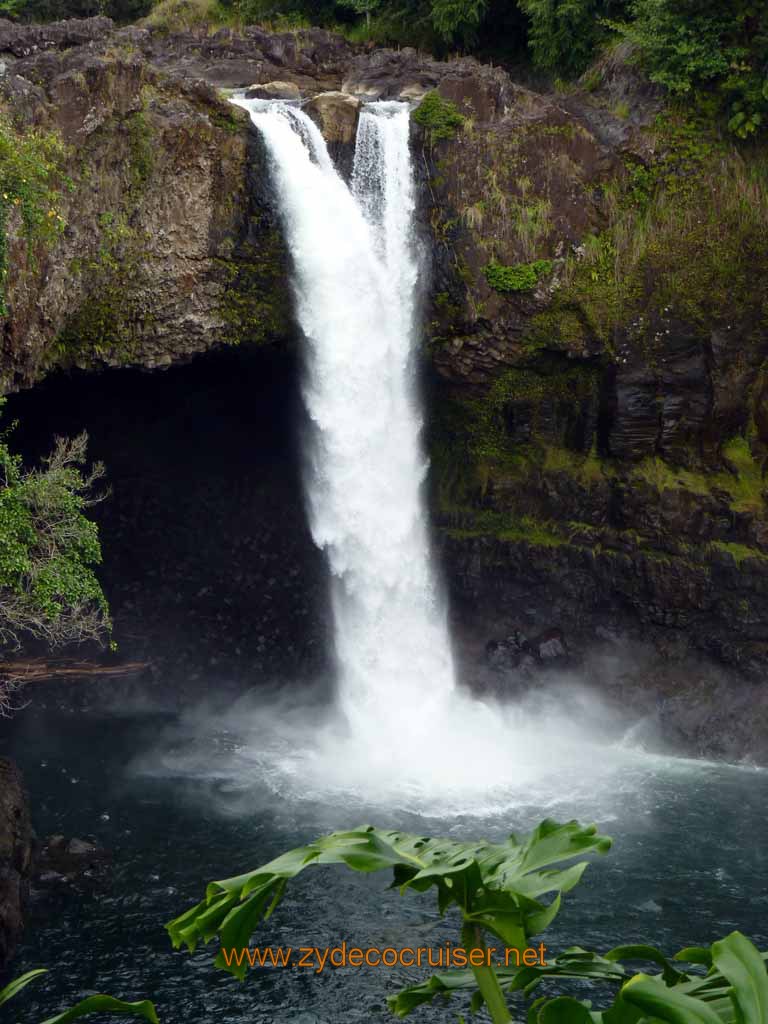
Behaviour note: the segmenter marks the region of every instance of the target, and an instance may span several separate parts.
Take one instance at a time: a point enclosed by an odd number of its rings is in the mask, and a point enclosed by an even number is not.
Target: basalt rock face
[[[19,211],[13,206],[7,221],[8,276],[4,286],[7,314],[2,322],[2,387],[6,391],[30,385],[54,368],[137,364],[152,368],[166,366],[221,343],[273,341],[287,335],[289,314],[285,254],[266,182],[265,156],[244,112],[221,99],[208,83],[165,76],[138,55],[120,51],[96,53],[94,43],[62,49],[46,49],[43,29],[27,30],[36,38],[43,36],[41,51],[14,61],[0,80],[0,108],[22,129],[60,139],[66,148],[59,170],[59,213],[66,227],[51,244],[28,243]],[[30,50],[4,29],[0,31],[0,49]],[[49,25],[47,33],[63,46],[73,37]],[[93,19],[101,30],[107,19]]]
[[[4,967],[12,955],[21,934],[32,866],[33,836],[27,799],[20,774],[12,762],[0,758],[0,970]]]
[[[430,445],[442,548],[455,604],[488,635],[561,627],[581,651],[601,641],[601,631],[655,644],[661,659],[707,656],[761,679],[768,661],[768,492],[764,472],[768,450],[765,369],[768,352],[768,299],[760,283],[768,269],[766,186],[750,186],[740,154],[664,111],[659,94],[617,56],[597,68],[584,87],[563,96],[544,96],[512,84],[500,70],[437,80],[436,89],[466,117],[450,138],[435,136],[429,121],[414,134],[423,155],[422,199],[433,257],[427,330],[435,377]]]

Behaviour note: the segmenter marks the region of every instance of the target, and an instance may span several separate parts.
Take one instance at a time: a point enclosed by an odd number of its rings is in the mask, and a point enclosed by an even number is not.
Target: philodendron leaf
[[[727,980],[732,985],[729,993],[736,1009],[739,1024],[765,1024],[768,1020],[768,975],[765,962],[755,946],[740,932],[735,931],[725,938],[712,944],[712,957],[714,966]]]
[[[523,991],[527,994],[543,981],[550,980],[574,979],[612,982],[618,984],[625,980],[626,974],[620,964],[611,962],[595,953],[588,952],[578,947],[571,947],[553,960],[543,965],[495,968],[494,972],[502,990],[506,992]],[[472,971],[463,969],[444,972],[434,975],[422,983],[408,987],[387,999],[389,1009],[399,1017],[404,1017],[414,1009],[439,997],[446,998],[456,992],[476,990],[477,981]]]
[[[667,987],[658,979],[639,973],[625,985],[617,1002],[624,1002],[636,1008],[652,1019],[673,1024],[722,1024],[722,1018],[708,1004],[673,987]]]
[[[606,960],[612,961],[629,960],[646,960],[655,963],[662,968],[662,975],[664,982],[668,985],[674,985],[687,979],[687,975],[675,969],[661,951],[655,947],[643,944],[635,944],[616,947],[604,954]]]
[[[208,884],[205,899],[166,926],[175,947],[185,944],[192,950],[198,941],[208,941],[218,935],[222,948],[243,948],[256,927],[279,903],[286,883],[310,865],[345,864],[354,870],[368,872],[391,868],[397,886],[422,892],[435,886],[441,913],[455,903],[468,923],[490,930],[507,946],[521,947],[557,913],[559,893],[569,891],[579,880],[587,862],[561,868],[562,863],[587,852],[605,853],[611,842],[592,826],[582,826],[574,821],[562,825],[547,819],[528,836],[519,839],[513,835],[503,843],[467,842],[423,837],[365,826],[346,832],[336,832],[284,854],[264,866],[236,877]],[[230,957],[229,965],[219,953],[215,965],[243,979],[249,965]],[[553,893],[555,902],[543,903],[538,897]]]
[[[537,1024],[592,1024],[592,1017],[587,1006],[572,997],[562,996],[548,1001],[538,1012],[535,1018]]]
[[[120,1014],[140,1017],[152,1024],[159,1024],[154,1005],[149,999],[136,1002],[126,1002],[107,995],[93,995],[81,1001],[72,1007],[44,1021],[43,1024],[67,1024],[71,1021],[89,1014],[98,1013]]]
[[[26,986],[30,982],[43,974],[47,973],[45,968],[41,968],[31,970],[13,980],[0,991],[0,1005],[4,1004],[8,1000],[13,997]]]
[[[712,953],[710,948],[706,947],[685,947],[673,956],[673,960],[702,965],[708,967],[712,966]]]

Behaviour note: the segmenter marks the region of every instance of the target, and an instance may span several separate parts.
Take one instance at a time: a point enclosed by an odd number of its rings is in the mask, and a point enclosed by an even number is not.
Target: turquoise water
[[[28,709],[18,717],[6,747],[26,773],[39,835],[92,836],[115,853],[112,867],[104,881],[49,888],[35,895],[28,938],[13,966],[17,971],[42,964],[52,969],[42,983],[28,989],[16,1007],[23,1019],[37,1020],[90,991],[104,991],[126,998],[153,997],[162,1021],[341,1022],[391,1018],[384,1003],[386,994],[429,973],[415,968],[338,968],[318,974],[299,968],[253,970],[243,985],[212,967],[213,947],[192,953],[172,951],[162,924],[200,898],[206,881],[239,873],[321,833],[365,821],[430,834],[494,838],[525,829],[545,816],[596,821],[616,842],[607,857],[596,859],[544,939],[550,955],[573,943],[602,951],[620,942],[649,941],[672,953],[684,945],[705,943],[738,927],[763,946],[768,945],[766,874],[768,855],[768,772],[639,756],[623,762],[606,761],[604,773],[593,765],[585,779],[556,779],[495,814],[426,817],[392,803],[376,807],[350,795],[338,800],[302,797],[300,781],[290,795],[280,794],[264,774],[238,759],[238,737],[230,731],[179,729],[175,720],[154,714],[90,717]],[[295,882],[258,943],[289,946],[432,946],[457,936],[454,918],[439,919],[428,896],[399,898],[383,875],[361,876],[336,868],[310,871]],[[446,1020],[447,1009],[422,1010],[414,1019]]]

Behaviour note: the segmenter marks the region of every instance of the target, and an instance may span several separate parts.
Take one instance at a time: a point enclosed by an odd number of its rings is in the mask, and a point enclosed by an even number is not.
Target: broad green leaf
[[[652,946],[643,944],[635,944],[616,947],[604,955],[608,961],[631,960],[647,960],[655,963],[662,968],[662,977],[667,985],[674,985],[687,979],[687,975],[675,969],[661,951]]]
[[[0,1006],[14,996],[33,980],[43,974],[47,973],[46,969],[41,968],[31,970],[13,980],[0,991]]]
[[[725,977],[732,987],[730,993],[732,999],[738,1011],[740,1024],[765,1024],[768,1020],[768,976],[765,963],[757,949],[743,934],[735,931],[725,938],[712,944],[712,955],[714,966]]]
[[[224,947],[245,947],[251,934],[280,902],[286,883],[310,865],[345,864],[354,870],[368,872],[392,868],[395,885],[423,892],[435,886],[440,913],[456,904],[467,923],[489,930],[509,947],[524,948],[529,937],[550,923],[559,908],[559,895],[577,884],[586,866],[586,861],[563,868],[562,863],[587,852],[605,853],[611,840],[598,834],[594,825],[584,827],[573,821],[562,825],[547,819],[528,836],[518,840],[514,835],[502,843],[474,842],[464,843],[363,826],[348,832],[336,832],[284,854],[251,872],[208,884],[205,899],[166,926],[176,948],[185,942],[190,949],[217,936]],[[243,979],[248,968],[246,963],[226,965],[219,955],[216,965]],[[539,896],[555,894],[551,903],[540,902]]]
[[[638,974],[625,985],[620,994],[620,1000],[636,1007],[648,1016],[672,1024],[722,1024],[722,1020],[714,1010],[706,1003],[682,992],[677,988],[667,987],[658,980],[643,974]]]
[[[537,1024],[592,1024],[592,1017],[587,1006],[583,1003],[571,997],[561,996],[547,1002],[539,1011],[536,1018]]]
[[[151,1024],[158,1024],[158,1020],[153,1002],[146,1000],[135,1002],[127,1002],[105,995],[93,995],[81,1001],[74,1006],[46,1020],[42,1024],[68,1024],[68,1022],[92,1013],[124,1014],[141,1017]]]
[[[712,966],[712,953],[710,948],[706,947],[685,947],[673,956],[673,960],[702,965],[708,967]]]
[[[495,968],[494,972],[502,991],[511,992],[523,990],[526,994],[542,981],[568,978],[621,983],[626,977],[623,967],[577,947],[572,947],[545,965]],[[387,999],[390,1009],[398,1016],[403,1017],[419,1006],[430,1002],[438,996],[447,997],[458,991],[473,991],[477,986],[477,981],[472,971],[462,969],[449,971],[434,975],[424,982],[406,988]]]

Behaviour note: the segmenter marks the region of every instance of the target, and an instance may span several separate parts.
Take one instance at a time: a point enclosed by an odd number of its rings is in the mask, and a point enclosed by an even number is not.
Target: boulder
[[[343,92],[334,91],[318,94],[306,106],[306,111],[318,125],[327,143],[334,145],[344,145],[352,143],[355,139],[361,103],[358,98]]]
[[[299,101],[301,97],[300,89],[294,82],[286,81],[274,81],[261,84],[253,84],[245,93],[246,98],[255,99]]]

